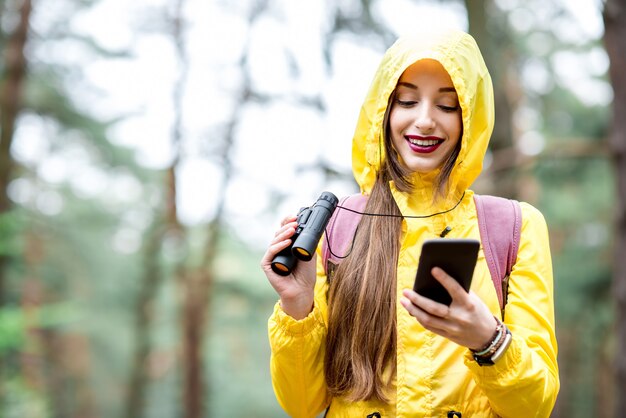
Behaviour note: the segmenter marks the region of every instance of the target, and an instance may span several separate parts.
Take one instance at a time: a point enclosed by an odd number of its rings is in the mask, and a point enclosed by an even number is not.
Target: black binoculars
[[[304,261],[308,261],[312,259],[322,235],[338,203],[337,197],[333,194],[329,192],[323,192],[313,206],[300,209],[297,216],[297,225],[295,233],[293,236],[291,245],[279,252],[272,261],[271,266],[272,270],[279,275],[286,276],[290,274],[295,266],[298,259]]]

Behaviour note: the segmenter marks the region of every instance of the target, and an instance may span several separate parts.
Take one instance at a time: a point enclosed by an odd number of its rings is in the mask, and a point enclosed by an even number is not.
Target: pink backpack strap
[[[485,256],[502,311],[505,307],[509,276],[516,261],[519,247],[522,218],[520,205],[518,201],[487,195],[474,195],[481,240]]]
[[[323,263],[327,276],[330,269],[329,264],[336,266],[349,254],[354,236],[356,232],[357,227],[362,215],[355,212],[364,212],[368,197],[361,194],[352,194],[341,199],[326,228],[326,233],[322,243],[322,251]]]

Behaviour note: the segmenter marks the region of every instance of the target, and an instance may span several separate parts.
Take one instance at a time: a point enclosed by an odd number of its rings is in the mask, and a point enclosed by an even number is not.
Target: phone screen
[[[479,241],[474,239],[463,239],[441,238],[437,239],[426,240],[423,244],[418,266],[414,287],[417,293],[443,304],[449,305],[452,301],[451,297],[445,289],[431,274],[432,268],[439,267],[460,283],[465,290],[469,291],[480,245]]]

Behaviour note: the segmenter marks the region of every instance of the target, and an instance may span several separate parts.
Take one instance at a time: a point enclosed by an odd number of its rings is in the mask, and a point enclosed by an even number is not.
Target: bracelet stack
[[[496,319],[497,323],[496,329],[492,338],[485,346],[478,350],[471,350],[474,360],[480,365],[493,365],[504,353],[511,343],[512,337],[510,330],[497,318],[493,317]]]

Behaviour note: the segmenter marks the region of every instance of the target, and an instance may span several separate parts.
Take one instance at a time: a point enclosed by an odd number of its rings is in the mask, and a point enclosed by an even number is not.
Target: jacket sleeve
[[[288,415],[295,418],[303,418],[314,417],[326,408],[330,400],[326,388],[324,373],[325,342],[327,333],[327,311],[326,294],[327,290],[326,277],[321,266],[319,250],[318,252],[317,279],[315,291],[314,309],[307,317],[301,320],[296,320],[285,313],[277,302],[274,311],[268,322],[268,329],[271,352],[270,368],[273,387],[278,402]]]
[[[501,417],[549,417],[554,406],[560,385],[559,381],[557,359],[557,343],[555,333],[553,285],[553,275],[547,227],[542,214],[532,206],[522,202],[522,216],[523,220],[518,257],[509,279],[508,299],[505,308],[505,323],[512,333],[512,342],[502,358],[492,366],[480,366],[473,359],[469,350],[464,361],[472,372],[477,383],[485,392],[494,411]]]

